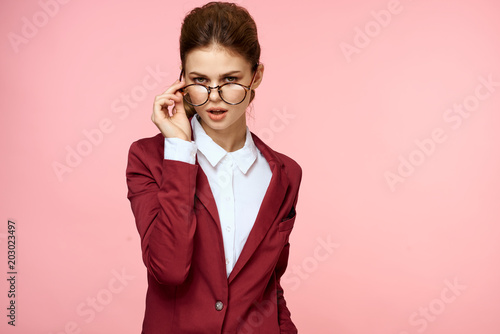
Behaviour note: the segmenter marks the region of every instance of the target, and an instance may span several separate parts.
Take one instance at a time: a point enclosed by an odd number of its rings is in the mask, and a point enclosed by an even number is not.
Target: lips
[[[222,108],[218,107],[211,107],[206,110],[207,113],[209,118],[213,121],[216,122],[222,121],[225,117],[227,113],[227,109]]]
[[[210,108],[206,110],[208,112],[215,115],[219,115],[224,113],[227,112],[227,109],[219,108]]]

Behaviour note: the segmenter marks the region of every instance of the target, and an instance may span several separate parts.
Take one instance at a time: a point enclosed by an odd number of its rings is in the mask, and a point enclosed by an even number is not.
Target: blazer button
[[[223,309],[224,303],[223,305],[222,301],[217,301],[215,304],[215,308],[217,311],[221,311]]]

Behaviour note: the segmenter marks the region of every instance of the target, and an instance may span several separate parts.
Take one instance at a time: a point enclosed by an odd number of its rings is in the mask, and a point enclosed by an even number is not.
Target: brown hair
[[[256,23],[246,9],[233,3],[223,2],[210,2],[201,7],[195,8],[188,13],[184,19],[181,30],[180,41],[180,56],[183,70],[185,67],[186,57],[189,52],[195,49],[210,46],[210,45],[221,46],[245,58],[251,64],[252,74],[257,68],[259,63],[261,50],[258,40]],[[190,117],[194,115],[195,111],[193,107],[186,103],[184,104],[187,116]],[[255,98],[255,91],[251,90],[250,102]]]

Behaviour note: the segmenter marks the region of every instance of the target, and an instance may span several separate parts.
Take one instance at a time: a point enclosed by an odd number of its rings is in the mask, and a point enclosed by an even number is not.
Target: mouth
[[[207,112],[212,114],[215,115],[220,115],[226,112],[227,112],[227,110],[222,108],[211,108],[206,110]]]

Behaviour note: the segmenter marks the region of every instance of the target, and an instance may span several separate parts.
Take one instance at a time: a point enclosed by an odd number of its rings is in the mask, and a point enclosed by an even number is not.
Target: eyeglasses
[[[257,70],[255,70],[250,85],[246,86],[239,83],[228,82],[218,86],[212,87],[201,84],[191,84],[184,87],[179,90],[183,95],[186,102],[194,107],[201,106],[208,102],[210,95],[212,89],[217,89],[220,98],[226,103],[230,105],[237,105],[243,102],[247,96],[247,92],[251,90],[251,87],[254,81]],[[184,71],[182,69],[179,79],[180,82]]]

